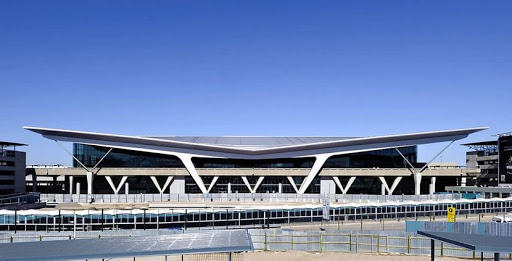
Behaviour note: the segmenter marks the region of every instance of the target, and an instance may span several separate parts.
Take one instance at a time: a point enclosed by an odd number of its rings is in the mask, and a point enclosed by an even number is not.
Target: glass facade
[[[383,150],[372,151],[336,156],[334,156],[328,159],[324,165],[324,168],[372,168],[376,167],[383,168],[402,168],[407,167],[407,163],[405,161],[396,149],[385,149]],[[400,151],[413,165],[417,163],[417,146],[411,146],[400,148]]]
[[[334,156],[328,159],[324,165],[324,168],[371,168],[375,167],[386,168],[400,168],[407,167],[406,163],[395,149],[386,149],[380,150]],[[185,167],[181,161],[175,156],[125,150],[113,149],[99,165],[101,167],[141,167],[156,168],[160,167],[179,168]],[[193,162],[196,168],[311,168],[314,162],[314,158],[292,158],[260,160],[223,159],[205,158],[193,158]],[[109,148],[79,144],[73,144],[73,155],[88,167],[94,166],[107,152]],[[413,164],[417,163],[417,146],[400,148],[401,153]],[[73,159],[73,167],[79,167],[79,164]]]
[[[406,162],[394,148],[375,151],[363,152],[331,157],[324,164],[323,168],[402,168],[407,167]],[[98,166],[103,167],[158,168],[184,168],[183,163],[175,156],[132,151],[117,149],[113,149]],[[192,160],[196,168],[312,168],[315,158],[294,158],[259,160],[222,159],[202,158],[193,158]],[[107,152],[108,148],[79,144],[73,144],[73,155],[88,167],[94,166]],[[256,193],[278,193],[280,184],[283,193],[296,193],[286,176],[267,176],[257,189]],[[251,193],[240,177],[227,176],[229,177],[220,177],[212,188],[211,193],[222,193],[227,191],[230,183],[232,192]],[[351,189],[351,193],[357,193],[380,194],[380,182],[374,178],[357,178]],[[158,193],[149,177],[142,176],[140,177],[129,177],[130,193]],[[399,148],[402,153],[414,166],[417,162],[417,146]],[[192,178],[188,176],[185,179],[185,193],[201,193],[200,189]],[[95,179],[95,188],[98,192],[109,193],[110,187],[101,179]],[[320,178],[318,177],[313,180],[305,193],[320,193]],[[213,176],[202,176],[203,182],[207,188],[212,181]],[[293,177],[296,187],[300,188],[304,177]],[[247,177],[252,188],[257,183],[258,177]],[[160,184],[165,183],[165,177],[158,177]],[[115,177],[114,183],[117,184],[120,177]],[[74,159],[73,166],[80,167]],[[346,180],[342,180],[342,184],[346,184]],[[402,188],[397,188],[398,192]],[[391,184],[392,180],[387,182]]]
[[[170,155],[155,154],[151,153],[132,151],[127,150],[113,149],[100,164],[99,167],[110,167],[151,168],[178,168],[185,167],[177,157]],[[73,146],[73,155],[87,167],[92,167],[107,153],[109,149],[104,147],[86,145],[82,144],[75,144]],[[79,163],[73,159],[73,167],[79,167]]]

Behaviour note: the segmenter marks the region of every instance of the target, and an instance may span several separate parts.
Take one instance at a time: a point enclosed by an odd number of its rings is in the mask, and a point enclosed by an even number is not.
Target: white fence
[[[79,202],[83,203],[90,202],[93,198],[95,202],[114,203],[131,203],[154,202],[164,202],[168,201],[175,202],[207,202],[211,201],[220,202],[230,201],[251,202],[296,202],[319,203],[325,197],[329,198],[331,202],[350,203],[381,203],[395,201],[417,201],[440,200],[452,200],[461,198],[461,194],[445,194],[423,195],[375,195],[351,194],[343,195],[298,194],[260,193],[231,193],[209,194],[170,194],[99,194],[87,195],[83,194],[79,195],[63,194],[40,194],[41,201],[50,202]]]
[[[331,252],[376,253],[387,253],[417,255],[430,255],[430,239],[416,234],[400,231],[325,231],[321,232],[307,231],[290,231],[279,229],[249,229],[251,237],[255,250],[272,251],[288,251]],[[0,243],[10,243],[59,240],[71,240],[75,238],[80,239],[103,238],[108,237],[162,235],[192,232],[198,232],[197,229],[184,231],[180,230],[129,230],[76,232],[75,236],[71,231],[55,232],[18,232],[18,234],[8,233],[0,233]],[[437,241],[435,247],[436,256],[472,258],[480,257],[480,253]],[[484,258],[492,258],[494,253],[485,253]],[[502,256],[510,256],[510,253],[502,253]]]

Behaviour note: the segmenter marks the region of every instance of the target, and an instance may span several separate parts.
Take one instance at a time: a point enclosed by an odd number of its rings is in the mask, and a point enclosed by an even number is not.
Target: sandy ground
[[[257,261],[261,260],[270,261],[276,260],[297,261],[321,260],[324,261],[355,260],[388,261],[426,261],[430,260],[430,256],[395,255],[397,254],[374,254],[331,252],[323,253],[301,252],[297,251],[277,252],[268,252],[258,251],[260,252],[243,253],[241,258],[238,256],[233,256],[232,260],[235,261],[241,260],[248,261]],[[134,259],[137,260],[143,261],[156,260],[165,260],[164,256],[158,256],[154,257],[141,257]],[[447,257],[436,257],[436,260],[445,261],[461,261],[466,259],[451,258]],[[168,256],[167,261],[182,261],[181,256]],[[213,259],[200,259],[184,256],[184,261],[189,260],[225,260],[217,258]],[[128,261],[135,260],[132,258],[125,258],[121,259],[109,259],[113,261]]]

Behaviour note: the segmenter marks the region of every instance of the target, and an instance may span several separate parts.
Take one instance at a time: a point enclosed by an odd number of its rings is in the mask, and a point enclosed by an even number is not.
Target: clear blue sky
[[[512,1],[299,1],[97,1],[0,1],[0,140],[28,143],[28,164],[71,164],[71,159],[55,143],[23,129],[24,125],[138,135],[266,135],[365,136],[481,126],[490,126],[490,130],[471,136],[466,142],[493,138],[489,135],[512,130],[510,105],[512,85]],[[465,164],[465,148],[456,144],[443,154],[443,160]],[[419,159],[426,161],[443,145],[420,146]]]

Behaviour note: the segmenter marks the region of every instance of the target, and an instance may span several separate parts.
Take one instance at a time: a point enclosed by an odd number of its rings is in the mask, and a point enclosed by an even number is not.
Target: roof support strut
[[[248,188],[251,193],[256,193],[257,188],[259,187],[262,182],[264,178],[264,176],[260,176],[257,181],[253,189],[252,187],[251,187],[249,182],[246,176],[243,176],[241,177],[243,181]]]
[[[304,194],[307,189],[312,182],[313,180],[320,171],[325,161],[331,156],[327,154],[322,154],[324,155],[320,155],[316,156],[316,159],[308,175],[301,185],[299,190],[298,193],[300,194]]]
[[[296,193],[300,192],[299,191],[295,183],[295,182],[291,176],[287,176],[288,181],[289,181]]]
[[[203,194],[207,194],[208,192],[207,188],[205,186],[203,181],[199,175],[191,159],[192,157],[191,155],[183,154],[176,154],[177,157],[182,161],[186,168],[189,173],[196,183]]]
[[[94,172],[99,165],[107,156],[113,149],[114,148],[110,148],[98,162],[90,169],[88,168],[61,144],[56,140],[54,140],[65,152],[76,160],[87,172],[86,176],[87,180],[88,187],[87,189],[88,193],[86,194],[91,195],[93,194],[93,182],[95,174]]]
[[[355,181],[356,177],[354,176],[349,178],[349,179],[345,187],[341,184],[339,177],[335,176],[334,175],[333,179],[336,184],[340,189],[343,195],[347,194],[348,191],[354,181]]]
[[[220,176],[214,176],[214,177],[211,182],[207,190],[208,192],[209,194],[211,190],[212,189],[219,177]]]
[[[428,162],[418,171],[408,160],[401,152],[398,148],[395,148],[406,162],[408,163],[411,168],[411,172],[413,173],[415,186],[415,195],[420,195],[421,184],[422,176],[422,172],[441,154],[451,145],[456,141],[454,140],[453,140],[448,144],[438,153]]]

